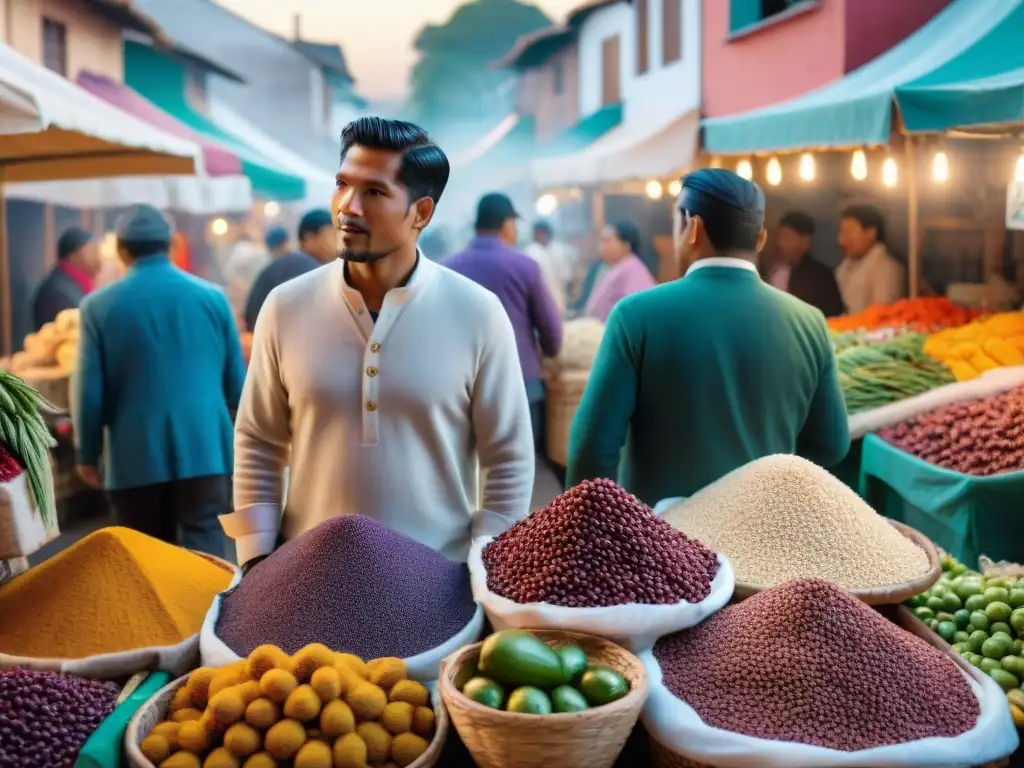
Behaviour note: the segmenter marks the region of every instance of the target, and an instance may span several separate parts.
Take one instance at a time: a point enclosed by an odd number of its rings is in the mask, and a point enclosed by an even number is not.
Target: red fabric
[[[92,292],[94,288],[94,280],[88,273],[67,261],[63,261],[58,264],[66,273],[70,277],[76,282],[85,294]]]

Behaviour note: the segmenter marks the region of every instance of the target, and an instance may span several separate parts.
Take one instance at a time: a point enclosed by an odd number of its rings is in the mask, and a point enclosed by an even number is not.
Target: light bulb
[[[558,201],[555,195],[549,193],[541,196],[536,202],[535,208],[538,214],[542,216],[549,216],[554,213],[558,206]]]
[[[648,198],[652,200],[660,199],[663,193],[663,189],[661,183],[656,180],[649,180],[645,186],[645,193]]]
[[[749,180],[753,178],[753,170],[751,162],[746,159],[738,161],[736,172],[742,178]]]
[[[678,195],[681,191],[682,186],[680,180],[674,180],[669,183],[668,188],[669,194],[674,197]]]
[[[216,236],[224,236],[228,231],[229,226],[227,220],[219,217],[215,219],[211,222],[210,227],[212,234]]]
[[[1016,182],[1024,183],[1024,154],[1023,152],[1016,162],[1015,173],[1014,177]]]
[[[812,153],[805,153],[800,156],[799,171],[799,176],[801,180],[808,182],[814,181],[816,172],[815,161]]]
[[[769,161],[766,167],[766,174],[765,178],[770,185],[775,186],[779,185],[782,180],[782,169],[781,164],[777,158],[773,157]]]
[[[898,170],[896,162],[892,157],[885,159],[882,170],[882,178],[883,184],[887,187],[893,187],[897,184],[898,178]]]
[[[268,218],[276,218],[280,212],[280,205],[275,201],[268,201],[264,206],[264,215]]]
[[[866,158],[866,153],[862,150],[858,149],[852,155],[850,172],[853,178],[858,181],[862,181],[866,179],[868,174]]]
[[[709,167],[713,169],[718,169],[722,168],[722,158],[718,156],[712,156],[710,160]]]
[[[945,152],[940,151],[935,154],[933,160],[933,167],[932,171],[933,179],[937,184],[942,184],[948,181],[950,171],[948,157]]]

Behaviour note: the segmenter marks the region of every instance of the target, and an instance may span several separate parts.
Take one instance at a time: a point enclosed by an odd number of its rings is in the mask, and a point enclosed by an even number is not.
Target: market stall
[[[548,458],[557,465],[565,467],[568,461],[569,438],[572,421],[582,398],[593,362],[598,350],[604,331],[604,324],[594,318],[581,318],[565,322],[562,349],[558,358],[545,361],[545,370],[547,378],[546,425],[546,448]]]

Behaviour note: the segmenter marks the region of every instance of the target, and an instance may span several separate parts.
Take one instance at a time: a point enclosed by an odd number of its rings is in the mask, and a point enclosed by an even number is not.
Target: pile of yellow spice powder
[[[0,653],[37,658],[77,659],[95,655],[177,644],[197,633],[215,596],[228,587],[233,575],[231,569],[190,551],[125,528],[111,527],[94,532],[64,551],[0,587]]]

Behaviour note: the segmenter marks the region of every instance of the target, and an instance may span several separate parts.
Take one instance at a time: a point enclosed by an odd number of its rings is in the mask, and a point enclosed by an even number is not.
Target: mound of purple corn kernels
[[[83,745],[100,724],[114,709],[118,694],[116,685],[55,673],[15,668],[0,672],[0,768],[72,768]]]
[[[602,607],[626,604],[673,604],[683,601],[698,603],[708,596],[719,565],[715,553],[658,518],[647,506],[609,479],[584,482],[560,495],[547,506],[512,526],[482,550],[489,591],[519,603],[543,602],[566,607]]]
[[[730,606],[694,628],[661,638],[653,648],[667,689],[689,705],[707,726],[762,739],[795,742],[844,751],[855,751],[937,737],[955,737],[973,728],[980,714],[979,702],[954,662],[938,650],[894,624],[834,583],[820,580],[792,580]]]

